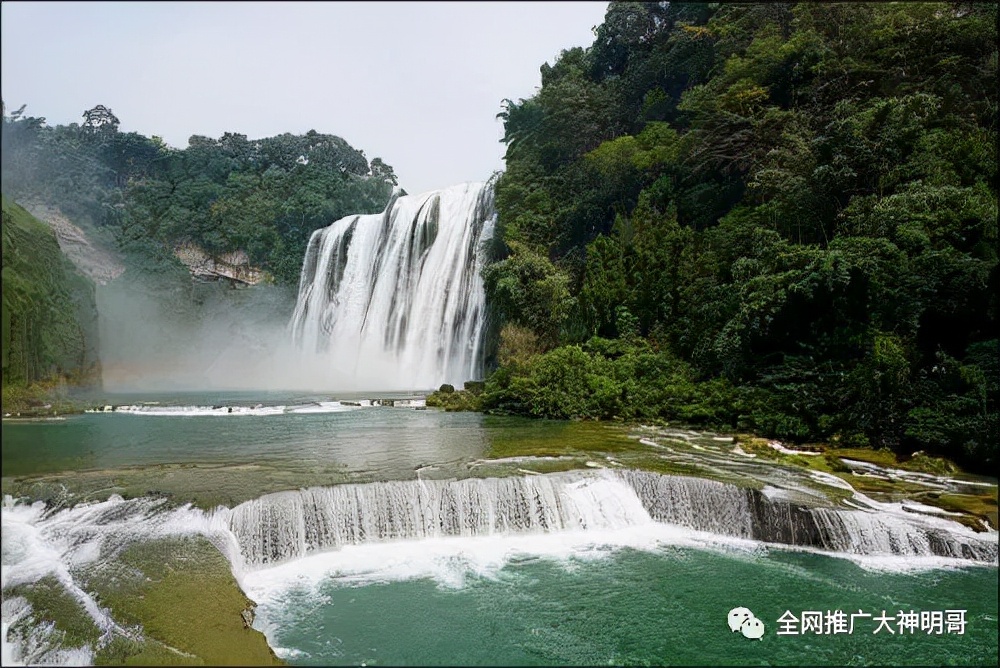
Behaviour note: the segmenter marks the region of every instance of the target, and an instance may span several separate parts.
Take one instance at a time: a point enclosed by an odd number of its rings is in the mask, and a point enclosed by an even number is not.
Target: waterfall
[[[326,385],[334,384],[340,389],[430,389],[446,382],[457,386],[482,376],[485,311],[485,294],[480,273],[483,265],[482,242],[492,236],[495,218],[491,183],[469,183],[419,195],[395,197],[381,214],[347,216],[312,234],[305,255],[296,306],[289,326],[293,341],[304,358],[300,363],[315,370]]]
[[[878,511],[802,507],[779,499],[769,499],[757,490],[694,477],[665,475],[636,470],[573,471],[533,476],[437,481],[398,481],[343,485],[270,494],[239,505],[230,512],[229,525],[246,567],[251,568],[298,558],[317,552],[353,544],[457,536],[481,536],[633,527],[658,522],[723,536],[861,555],[943,556],[989,562],[997,560],[996,533],[981,536],[956,523],[939,518],[899,516]]]
[[[615,471],[630,484],[654,520],[717,534],[787,545],[816,548],[828,551],[861,555],[937,556],[993,562],[999,558],[996,532],[981,535],[952,521],[941,518],[892,513],[886,508],[867,510],[853,510],[820,507],[810,508],[779,499],[770,499],[757,490],[694,477],[662,475],[639,470]]]
[[[270,494],[235,507],[229,523],[249,567],[301,557],[310,552],[353,544],[393,540],[412,540],[448,536],[479,536],[524,533],[542,533],[580,529],[611,529],[651,522],[650,517],[628,486],[619,480],[561,474],[557,475],[475,479],[452,481],[399,481],[351,484]]]
[[[954,558],[996,564],[998,556],[996,531],[979,533],[946,518],[892,511],[802,506],[755,490],[712,480],[639,471],[602,469],[497,478],[391,481],[321,487],[273,493],[237,505],[206,512],[187,506],[172,509],[163,499],[110,499],[100,503],[49,509],[41,502],[26,507],[7,498],[3,507],[4,588],[53,573],[103,626],[109,620],[74,582],[73,572],[89,563],[113,562],[118,552],[133,542],[169,536],[198,535],[207,537],[226,556],[237,574],[351,545],[452,537],[478,537],[633,529],[654,531],[657,525],[674,525],[711,535],[817,549],[836,554]]]
[[[749,497],[744,489],[716,481],[693,477],[659,475],[637,470],[616,472],[628,483],[652,517],[657,521],[728,536],[743,538],[753,538],[753,526]]]

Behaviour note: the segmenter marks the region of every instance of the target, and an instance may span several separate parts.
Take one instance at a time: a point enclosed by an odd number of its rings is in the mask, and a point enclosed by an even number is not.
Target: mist
[[[103,391],[113,393],[235,391],[293,391],[314,393],[423,392],[435,387],[414,387],[411,375],[402,373],[395,356],[362,353],[360,342],[350,337],[331,340],[325,352],[295,344],[290,325],[298,294],[295,286],[262,284],[237,288],[227,281],[205,282],[183,275],[129,272],[96,290]]]
[[[239,290],[220,284],[193,284],[188,288],[154,276],[126,276],[97,289],[97,296],[103,388],[108,391],[187,390],[202,387],[225,389],[263,387],[258,360],[269,358],[268,348],[281,344],[281,320],[280,297],[262,285]]]
[[[289,286],[261,285],[238,288],[227,282],[200,282],[184,276],[179,282],[174,276],[127,274],[97,289],[97,298],[103,390],[110,392],[221,390],[317,390],[328,383],[319,373],[309,380],[298,374],[301,355],[294,351],[286,328],[295,303],[295,289]]]

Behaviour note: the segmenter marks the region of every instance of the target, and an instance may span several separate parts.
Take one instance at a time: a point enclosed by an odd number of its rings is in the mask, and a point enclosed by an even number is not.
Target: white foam
[[[855,492],[854,498],[868,507],[877,511],[880,515],[899,518],[910,524],[914,524],[933,527],[954,534],[966,535],[970,537],[991,539],[995,543],[998,538],[998,532],[992,529],[982,532],[978,532],[943,516],[952,514],[945,511],[911,501],[899,502],[879,502],[860,492]],[[914,512],[906,510],[906,506],[919,507],[924,512]]]
[[[818,456],[824,454],[820,452],[797,450],[784,447],[779,441],[769,441],[768,445],[780,453],[790,455]]]
[[[345,405],[338,401],[332,401],[328,402],[318,402],[308,405],[294,406],[288,409],[288,413],[304,414],[345,412],[359,409],[360,406]]]
[[[927,555],[864,555],[842,552],[832,552],[816,548],[768,543],[768,548],[772,550],[803,552],[850,561],[866,571],[904,574],[926,572],[938,570],[955,570],[971,568],[997,568],[997,562],[993,563],[957,558]]]
[[[853,487],[850,483],[835,475],[821,471],[809,471],[809,477],[818,482],[834,487],[847,490],[854,491]]]
[[[293,648],[287,648],[274,646],[272,648],[276,656],[284,660],[302,658],[307,658],[311,655],[305,651]]]
[[[965,515],[960,512],[956,512],[948,511],[944,509],[912,501],[904,501],[901,505],[902,509],[910,512],[928,514],[958,517]]]
[[[564,562],[576,559],[597,559],[606,557],[623,548],[655,550],[665,545],[732,551],[752,552],[759,549],[759,542],[723,537],[650,521],[646,524],[616,529],[581,530],[544,534],[440,537],[415,541],[400,541],[346,546],[338,550],[314,554],[294,561],[243,573],[239,581],[249,596],[262,605],[278,600],[291,588],[315,588],[323,582],[332,581],[345,586],[353,586],[428,578],[447,588],[461,588],[470,576],[493,578],[509,563],[528,557],[548,559]]]
[[[266,406],[258,404],[254,406],[160,406],[132,405],[116,406],[112,412],[117,413],[147,416],[168,417],[217,416],[263,416],[284,414],[286,406]]]

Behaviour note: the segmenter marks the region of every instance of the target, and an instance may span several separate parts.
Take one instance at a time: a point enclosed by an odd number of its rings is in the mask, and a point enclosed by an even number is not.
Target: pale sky
[[[530,97],[540,85],[540,65],[553,62],[561,50],[593,43],[592,28],[603,21],[607,2],[165,2],[4,2],[0,6],[0,87],[8,111],[27,103],[26,114],[45,117],[49,125],[82,122],[82,111],[104,103],[121,121],[120,130],[160,136],[169,144],[182,149],[193,134],[218,138],[226,131],[242,133],[253,139],[289,132],[297,135],[311,130],[341,136],[370,159],[380,157],[393,167],[403,187],[412,195],[462,182],[484,180],[503,166],[502,123],[496,117],[503,98]]]

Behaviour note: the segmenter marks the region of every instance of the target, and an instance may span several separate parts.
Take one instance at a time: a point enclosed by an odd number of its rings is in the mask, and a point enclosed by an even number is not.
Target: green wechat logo
[[[765,629],[763,622],[757,618],[748,608],[742,607],[738,607],[731,610],[728,615],[728,623],[732,632],[740,631],[744,637],[751,639],[762,639]]]

